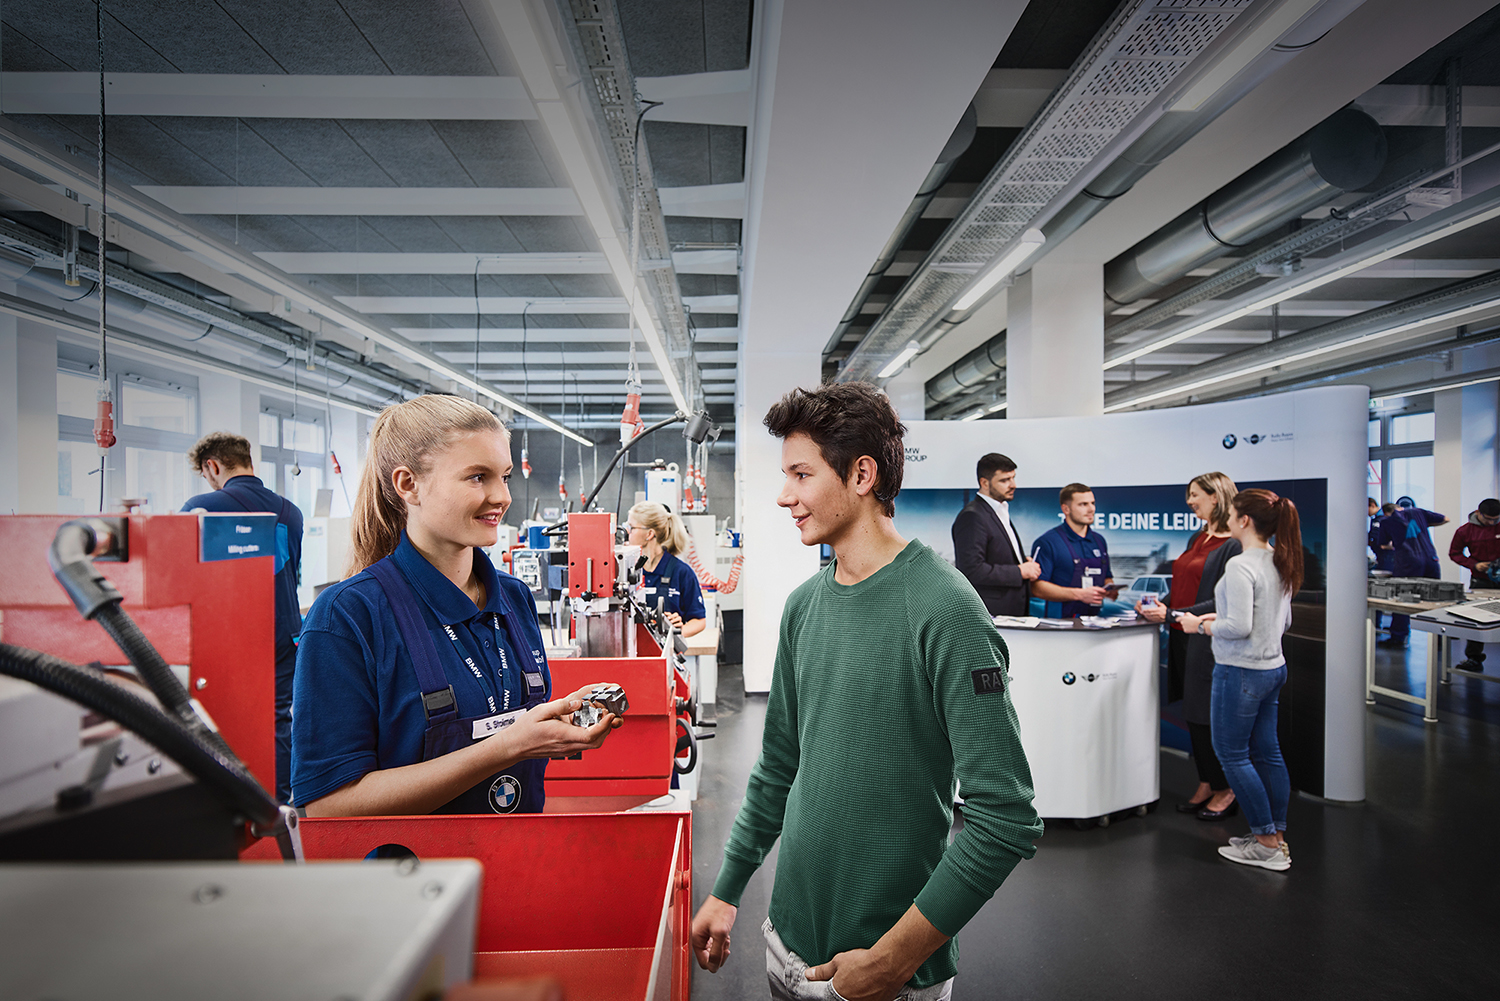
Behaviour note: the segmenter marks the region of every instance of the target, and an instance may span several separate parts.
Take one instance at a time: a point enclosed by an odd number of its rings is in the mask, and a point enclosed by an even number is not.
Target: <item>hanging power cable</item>
[[[107,365],[106,280],[107,213],[105,49],[103,31],[103,0],[96,0],[96,23],[99,75],[99,105],[97,131],[96,168],[99,202],[97,235],[99,308],[98,332],[99,340],[97,412],[92,435],[100,452],[100,492],[99,511],[103,512],[105,504],[105,477],[107,451],[115,445],[113,406]]]
[[[529,371],[527,367],[527,314],[531,304],[529,300],[523,306],[523,311],[521,315],[522,330],[521,357],[523,373],[523,387],[522,400],[529,404]],[[529,427],[523,429],[523,436],[521,456],[521,469],[525,485],[525,495],[526,509],[530,508],[529,481],[532,470],[529,460]]]
[[[559,340],[559,348],[561,363],[560,396],[561,403],[560,408],[559,424],[566,424],[567,367],[565,341]],[[568,497],[565,481],[567,436],[560,435],[558,492],[562,504],[566,507]]]

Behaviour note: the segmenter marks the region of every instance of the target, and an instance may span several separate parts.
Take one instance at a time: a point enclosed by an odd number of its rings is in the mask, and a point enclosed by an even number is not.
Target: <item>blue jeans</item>
[[[1287,678],[1286,664],[1270,670],[1254,670],[1218,663],[1214,667],[1210,708],[1212,743],[1229,783],[1243,809],[1253,834],[1268,835],[1285,830],[1290,790],[1289,775],[1279,748],[1277,733],[1278,695]]]

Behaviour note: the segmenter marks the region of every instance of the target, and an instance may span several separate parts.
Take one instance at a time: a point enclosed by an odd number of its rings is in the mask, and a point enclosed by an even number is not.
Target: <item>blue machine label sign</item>
[[[200,562],[207,562],[234,559],[276,556],[276,515],[269,513],[207,513],[199,515],[200,529]]]

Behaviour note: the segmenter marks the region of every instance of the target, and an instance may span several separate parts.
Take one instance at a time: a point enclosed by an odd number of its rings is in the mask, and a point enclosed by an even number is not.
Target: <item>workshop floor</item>
[[[1289,833],[1295,866],[1285,874],[1236,866],[1218,859],[1216,846],[1247,830],[1242,816],[1213,825],[1171,811],[1197,784],[1192,763],[1178,752],[1162,752],[1162,807],[1152,814],[1086,832],[1049,824],[1035,860],[1023,862],[960,936],[962,956],[954,997],[968,1001],[1072,998],[1299,999],[1486,999],[1500,998],[1500,966],[1492,954],[1500,928],[1500,855],[1491,848],[1500,815],[1500,713],[1490,713],[1491,693],[1460,694],[1459,685],[1496,690],[1500,685],[1456,678],[1452,708],[1433,726],[1397,707],[1378,705],[1367,713],[1367,801],[1343,806],[1297,795],[1291,803]],[[694,815],[695,893],[701,902],[718,871],[721,850],[758,751],[766,699],[743,696],[737,667],[721,668],[717,739],[703,744],[705,775]],[[717,976],[694,969],[693,991],[696,1001],[766,998],[760,923],[765,916],[775,862],[773,854],[742,900],[732,960]],[[1409,654],[1419,692],[1424,651],[1415,637]]]

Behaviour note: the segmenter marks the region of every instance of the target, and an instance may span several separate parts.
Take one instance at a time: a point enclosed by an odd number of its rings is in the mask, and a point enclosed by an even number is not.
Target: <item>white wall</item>
[[[1483,499],[1500,496],[1500,468],[1496,467],[1497,403],[1500,399],[1500,384],[1494,382],[1434,393],[1435,436],[1434,443],[1434,508],[1449,517],[1449,523],[1431,530],[1444,580],[1468,582],[1469,571],[1448,560],[1448,550],[1454,533]]]
[[[0,513],[48,514],[57,512],[58,476],[57,340],[52,328],[6,315],[0,317]]]

